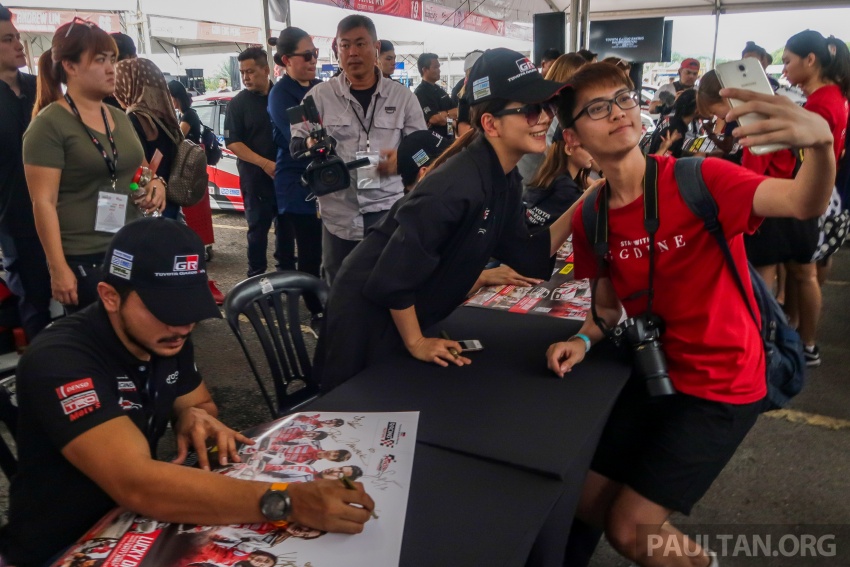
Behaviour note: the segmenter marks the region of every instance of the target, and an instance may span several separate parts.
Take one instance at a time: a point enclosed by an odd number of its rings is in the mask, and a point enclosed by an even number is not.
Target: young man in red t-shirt
[[[766,390],[764,349],[759,334],[717,243],[683,201],[674,177],[674,159],[650,155],[658,164],[658,217],[661,224],[654,238],[654,297],[652,309],[666,324],[660,339],[675,394],[649,398],[643,378],[631,379],[615,405],[587,477],[577,515],[583,522],[603,530],[618,553],[644,566],[708,566],[718,562],[667,522],[673,511],[688,513],[713,482],[755,422]],[[624,309],[629,317],[639,317],[647,308],[649,234],[644,227],[643,188],[646,160],[638,146],[641,130],[639,99],[629,78],[612,65],[598,64],[585,66],[573,78],[560,103],[559,116],[568,144],[584,146],[606,174],[609,207],[607,268],[600,272],[578,210],[573,221],[576,278],[595,278],[598,314],[613,328]],[[806,148],[806,158],[796,180],[770,179],[717,159],[705,159],[701,175],[719,206],[719,219],[746,287],[748,301],[753,302],[741,234],[756,229],[764,216],[815,217],[825,210],[836,171],[831,134],[824,120],[783,98],[731,90],[721,94],[746,101],[726,117],[731,121],[756,109],[770,120],[734,130],[744,146],[780,142]],[[590,345],[603,339],[602,331],[590,317],[576,336],[551,346],[547,353],[549,367],[561,377],[583,359]],[[687,550],[689,554],[674,558],[663,550]]]

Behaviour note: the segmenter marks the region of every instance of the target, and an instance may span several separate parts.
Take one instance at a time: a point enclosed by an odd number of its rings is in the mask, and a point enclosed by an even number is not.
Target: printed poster
[[[528,314],[543,315],[565,319],[584,321],[590,306],[590,283],[588,279],[573,280],[573,256],[572,243],[568,240],[556,253],[555,267],[549,280],[537,285],[525,287],[510,285],[484,287],[465,302],[467,306],[486,308]]]
[[[243,462],[219,469],[219,473],[238,478],[268,482],[305,482],[319,478],[339,478],[343,474],[362,483],[375,502],[378,519],[371,518],[360,535],[327,533],[293,523],[283,528],[266,523],[223,526],[204,526],[158,522],[118,508],[100,520],[54,567],[295,567],[396,567],[399,561],[418,424],[418,412],[372,413],[305,412],[292,415],[243,432],[258,442],[252,446],[244,445],[239,449]]]

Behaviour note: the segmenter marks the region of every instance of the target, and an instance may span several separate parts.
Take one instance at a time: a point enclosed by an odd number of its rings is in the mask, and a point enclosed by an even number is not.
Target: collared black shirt
[[[19,237],[31,237],[37,235],[35,227],[32,206],[26,182],[22,157],[22,137],[30,122],[36,95],[36,76],[18,72],[21,97],[17,96],[6,82],[0,80],[0,229],[12,236]]]
[[[423,80],[417,87],[414,92],[423,110],[426,125],[431,117],[443,111],[448,111],[455,107],[448,93],[440,87],[436,85]],[[448,137],[448,129],[446,125],[428,125],[429,129],[445,137]]]
[[[122,416],[128,417],[148,439],[155,457],[155,445],[166,429],[176,398],[194,391],[202,382],[195,367],[192,343],[188,341],[177,356],[165,358],[153,356],[150,361],[140,361],[128,351],[115,333],[104,308],[97,303],[74,315],[61,320],[39,334],[22,358],[17,371],[19,472],[11,482],[9,523],[0,534],[0,552],[9,563],[19,566],[41,565],[81,536],[116,504],[103,490],[65,459],[60,451],[72,440],[99,425]]]
[[[246,89],[237,94],[227,105],[224,136],[226,144],[237,142],[243,143],[250,149],[261,156],[275,162],[277,157],[277,147],[274,141],[271,119],[268,112],[269,93],[263,95]],[[272,180],[261,168],[239,159],[237,165],[242,183],[246,182],[255,186],[259,183],[264,183],[272,188]],[[269,91],[273,88],[270,82]]]

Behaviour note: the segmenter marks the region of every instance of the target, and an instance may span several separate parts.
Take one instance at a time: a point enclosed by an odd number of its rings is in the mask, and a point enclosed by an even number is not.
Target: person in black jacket
[[[36,231],[32,205],[24,172],[22,137],[29,125],[36,96],[36,77],[20,71],[27,63],[20,35],[12,22],[12,13],[0,5],[0,245],[3,251],[3,265],[9,275],[8,286],[19,298],[18,308],[22,326],[30,341],[50,322],[50,302],[51,296],[50,277],[45,253]]]
[[[548,227],[575,203],[587,189],[593,158],[581,145],[569,146],[564,142],[561,130],[556,130],[553,136],[553,142],[547,150],[545,158],[534,177],[530,181],[523,197],[526,215],[526,223],[532,232]]]
[[[463,301],[491,256],[529,277],[549,278],[553,265],[553,256],[570,232],[570,214],[565,214],[547,230],[531,236],[526,228],[521,203],[521,182],[515,166],[524,153],[543,151],[552,114],[549,102],[565,85],[544,80],[532,63],[517,52],[501,48],[487,51],[472,69],[469,79],[472,130],[456,141],[434,164],[415,189],[403,197],[345,260],[331,290],[326,317],[326,327],[318,342],[315,372],[323,390],[330,390],[365,368],[385,358],[388,353],[408,351],[415,358],[442,366],[471,364],[469,359],[459,355],[460,345],[455,341],[426,337],[421,332],[447,316]]]

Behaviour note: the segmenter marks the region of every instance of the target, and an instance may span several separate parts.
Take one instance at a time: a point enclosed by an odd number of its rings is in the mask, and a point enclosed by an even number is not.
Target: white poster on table
[[[367,413],[304,412],[243,432],[257,443],[239,448],[243,462],[216,471],[232,477],[267,482],[305,482],[320,478],[340,479],[342,475],[362,483],[375,502],[377,519],[371,518],[360,535],[327,534],[295,523],[282,528],[267,523],[224,526],[202,526],[156,522],[119,509],[112,512],[93,528],[57,563],[56,567],[87,564],[110,567],[394,567],[399,563],[418,423],[418,412]]]

